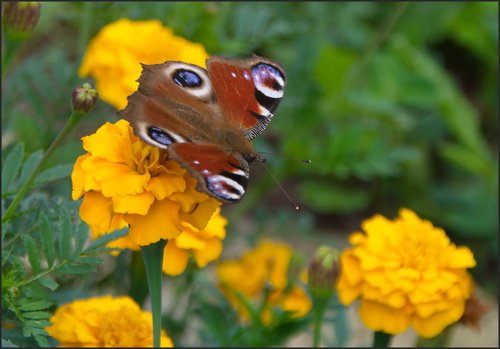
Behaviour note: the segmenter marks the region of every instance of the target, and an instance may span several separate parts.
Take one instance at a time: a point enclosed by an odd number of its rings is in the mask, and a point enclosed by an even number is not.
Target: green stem
[[[328,299],[321,299],[317,298],[314,305],[313,312],[313,347],[319,347],[321,344],[321,332],[322,324],[324,316],[328,303]]]
[[[30,175],[17,193],[13,200],[7,209],[2,219],[3,224],[10,219],[13,214],[15,210],[35,179],[46,162],[51,156],[55,150],[66,136],[69,133],[85,114],[84,112],[77,111],[73,111],[68,121],[56,138],[49,147],[41,160],[31,173]]]
[[[374,331],[373,343],[373,347],[376,348],[386,348],[390,346],[390,342],[392,338],[392,335],[384,332],[382,331],[376,331],[375,333]]]
[[[153,347],[160,347],[161,323],[161,311],[162,303],[161,305],[162,275],[162,267],[164,248],[168,241],[162,239],[155,243],[146,246],[142,246],[141,250],[145,264],[147,281],[150,293],[153,324]]]

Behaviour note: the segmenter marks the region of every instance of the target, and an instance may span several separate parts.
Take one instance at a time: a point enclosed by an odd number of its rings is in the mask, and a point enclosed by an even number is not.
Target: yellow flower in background
[[[311,301],[304,288],[288,278],[290,264],[293,252],[288,245],[268,240],[262,240],[256,248],[247,252],[239,260],[230,260],[219,263],[216,270],[219,286],[231,304],[238,312],[243,321],[249,321],[248,311],[235,294],[239,293],[254,303],[261,301],[263,296],[268,292],[267,305],[261,313],[261,319],[264,324],[269,324],[273,321],[271,307],[279,307],[283,310],[293,312],[293,317],[303,317],[308,313],[311,307]]]
[[[185,229],[183,223],[188,223],[197,229],[204,230],[215,210],[220,206],[220,202],[196,190],[197,181],[174,160],[169,160],[167,152],[158,148],[148,145],[135,136],[132,128],[126,120],[120,120],[114,124],[106,123],[93,134],[82,138],[83,146],[87,153],[77,159],[71,177],[73,186],[72,195],[74,201],[84,196],[80,209],[80,217],[91,227],[91,234],[94,239],[105,234],[130,225],[128,237],[113,243],[111,247],[128,247],[148,245],[161,239],[174,239]]]
[[[190,255],[192,255],[197,266],[202,268],[219,257],[223,248],[222,241],[225,237],[225,228],[227,221],[220,213],[220,207],[214,214],[204,229],[198,229],[188,223],[183,223],[183,231],[179,236],[169,241],[166,247],[163,262],[163,272],[170,275],[180,275],[186,269]]]
[[[451,242],[442,229],[433,226],[431,222],[419,218],[413,211],[402,208],[398,218],[390,220],[378,214],[362,223],[364,232],[355,232],[348,239],[354,247],[345,250],[341,256],[341,273],[337,286],[340,301],[347,305],[360,298],[360,316],[365,325],[373,331],[383,331],[390,334],[402,333],[411,325],[421,337],[432,337],[437,335],[447,326],[459,320],[464,312],[466,300],[472,295],[473,281],[466,269],[476,265],[472,252],[466,247],[457,247]]]
[[[63,305],[58,308],[49,321],[53,324],[46,328],[47,332],[60,343],[60,347],[152,347],[153,336],[152,329],[152,319],[151,312],[144,311],[130,298],[125,296],[113,298],[112,296],[102,296],[81,300],[77,300]],[[173,342],[162,329],[160,341],[161,347],[173,347]]]
[[[123,109],[127,103],[127,97],[137,89],[138,85],[136,81],[139,77],[142,69],[140,63],[149,64],[157,64],[169,60],[183,61],[204,67],[208,54],[200,43],[193,43],[179,36],[175,36],[170,28],[163,26],[159,20],[133,21],[126,19],[121,19],[103,27],[100,31],[91,41],[83,58],[79,71],[81,77],[90,76],[95,79],[96,88],[101,99],[119,109]]]

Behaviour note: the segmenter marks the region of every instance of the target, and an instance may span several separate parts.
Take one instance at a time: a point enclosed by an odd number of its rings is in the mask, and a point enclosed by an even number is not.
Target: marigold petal
[[[457,247],[455,251],[448,256],[448,262],[450,268],[470,268],[476,266],[476,262],[473,255],[471,251],[468,247],[463,246]]]
[[[306,315],[310,310],[312,306],[312,303],[306,291],[302,287],[295,286],[286,294],[282,302],[282,306],[284,310],[294,312],[293,317],[302,317]]]
[[[188,263],[189,253],[186,251],[177,247],[175,241],[169,241],[166,246],[164,250],[164,255],[162,267],[163,272],[169,275],[175,276],[183,273]]]
[[[412,324],[416,331],[419,335],[425,338],[430,338],[435,336],[442,332],[446,326],[447,326],[458,321],[463,314],[465,309],[465,302],[461,302],[447,310],[435,313],[430,316],[425,318],[416,316],[412,318]]]
[[[92,226],[96,226],[105,230],[109,228],[113,216],[112,203],[111,199],[105,197],[98,192],[88,192],[84,197],[79,211],[81,219],[89,225]]]
[[[113,208],[114,212],[121,213],[128,213],[133,214],[146,215],[150,207],[154,200],[154,195],[149,192],[143,192],[135,195],[119,196],[112,196]]]
[[[149,182],[146,187],[146,189],[152,192],[157,200],[162,200],[168,197],[175,192],[183,192],[186,187],[186,183],[183,177],[176,175],[163,175],[163,176],[151,178]]]
[[[84,160],[90,156],[90,154],[86,154],[77,158],[71,174],[72,188],[72,199],[75,200],[79,199],[84,193],[84,183],[85,173],[82,168],[81,164]]]
[[[155,242],[161,239],[172,239],[176,237],[181,233],[182,229],[181,221],[179,219],[179,204],[168,199],[153,202],[147,215],[125,214],[124,218],[130,225],[129,235],[132,241],[136,244],[142,246]]]
[[[176,237],[176,244],[179,248],[188,250],[191,249],[203,249],[205,246],[205,240],[198,237],[197,234],[190,229],[186,227],[184,222],[184,227],[183,231],[180,235]]]
[[[205,245],[203,249],[194,250],[193,252],[195,261],[198,267],[202,268],[206,266],[210,262],[216,260],[220,255],[222,251],[223,247],[222,242],[218,239],[210,239],[205,241]]]
[[[188,214],[185,214],[182,216],[185,221],[190,224],[197,229],[201,230],[205,229],[210,219],[216,210],[216,209],[220,207],[221,203],[214,199],[209,199],[199,203],[194,211]]]
[[[391,334],[397,334],[405,331],[410,324],[410,319],[405,312],[393,308],[374,301],[362,300],[359,311],[360,316],[364,324],[372,331],[382,331]]]

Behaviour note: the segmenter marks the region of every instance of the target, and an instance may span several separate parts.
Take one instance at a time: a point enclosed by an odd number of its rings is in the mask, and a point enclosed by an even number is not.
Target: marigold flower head
[[[240,315],[241,321],[249,321],[248,311],[235,294],[239,293],[251,301],[258,302],[267,294],[267,305],[261,313],[261,319],[265,324],[269,324],[273,321],[271,307],[278,307],[285,311],[293,312],[293,316],[297,318],[305,316],[311,308],[311,301],[305,290],[300,284],[288,279],[288,271],[293,253],[292,249],[285,244],[266,239],[261,241],[255,249],[248,251],[238,260],[229,260],[219,263],[216,270],[219,286],[231,304]]]
[[[97,90],[102,100],[109,103],[118,109],[123,109],[127,103],[127,97],[137,89],[138,85],[136,81],[139,77],[141,72],[141,63],[148,64],[155,64],[170,60],[187,62],[201,66],[205,66],[205,61],[208,55],[203,46],[198,43],[193,43],[179,36],[175,36],[170,28],[163,26],[159,20],[133,21],[126,19],[121,19],[103,27],[90,43],[80,66],[79,73],[81,77],[91,76],[95,79]]]
[[[87,153],[77,159],[71,177],[73,186],[72,197],[75,201],[83,196],[83,200],[80,209],[80,217],[90,226],[92,238],[96,238],[104,234],[129,226],[128,240],[122,240],[119,247],[128,247],[148,245],[161,239],[172,239],[178,236],[185,228],[183,221],[200,230],[205,228],[211,216],[220,205],[218,201],[203,193],[196,191],[197,181],[175,161],[169,159],[166,151],[146,144],[134,135],[133,129],[126,120],[120,120],[114,124],[106,123],[93,134],[82,138],[83,146]]]
[[[464,312],[466,300],[470,297],[473,289],[473,282],[466,269],[476,265],[472,252],[466,247],[458,247],[451,242],[442,229],[433,226],[431,222],[419,218],[413,211],[404,208],[399,211],[400,216],[392,221],[380,215],[376,215],[361,224],[365,233],[356,232],[351,235],[349,240],[353,247],[343,251],[341,258],[341,273],[337,286],[340,301],[347,305],[360,298],[360,316],[365,325],[373,331],[383,331],[390,334],[398,334],[412,326],[421,337],[433,337],[440,333],[445,327],[459,320]]]
[[[143,311],[131,298],[124,296],[114,298],[108,295],[81,300],[77,300],[63,305],[58,308],[49,321],[53,324],[46,328],[47,332],[60,343],[60,347],[152,347],[153,342],[152,319],[151,312]],[[173,343],[164,330],[161,330],[160,347],[173,347]]]

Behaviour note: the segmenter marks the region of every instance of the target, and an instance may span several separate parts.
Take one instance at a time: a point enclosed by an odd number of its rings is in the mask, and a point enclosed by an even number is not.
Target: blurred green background
[[[4,155],[18,140],[26,143],[27,156],[48,146],[63,126],[69,114],[71,90],[82,80],[76,75],[88,41],[106,24],[124,17],[135,20],[158,19],[180,36],[203,44],[210,55],[247,56],[253,53],[278,61],[285,67],[288,78],[287,91],[276,116],[264,134],[254,141],[255,149],[310,160],[309,165],[281,156],[269,156],[268,167],[302,209],[296,213],[270,174],[257,164],[253,166],[247,197],[240,204],[224,207],[224,213],[230,220],[225,246],[237,245],[241,239],[252,239],[269,234],[283,238],[298,237],[304,244],[342,240],[351,232],[358,229],[361,221],[377,212],[393,218],[400,207],[407,207],[444,229],[455,243],[468,245],[474,252],[478,265],[472,272],[477,283],[497,295],[498,259],[498,7],[497,2],[417,3],[342,2],[216,3],[177,2],[173,3],[52,2],[42,4],[40,21],[34,32],[17,53],[2,82],[2,151]],[[92,133],[105,122],[119,119],[114,109],[102,101],[97,106],[53,157],[50,165],[73,163],[82,152],[80,137]],[[68,182],[54,184],[50,190],[69,198],[70,186]]]

